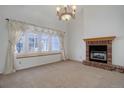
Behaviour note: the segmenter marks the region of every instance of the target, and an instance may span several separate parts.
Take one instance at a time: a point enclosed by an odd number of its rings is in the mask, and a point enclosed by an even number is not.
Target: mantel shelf
[[[117,37],[115,36],[110,36],[108,37],[102,37],[90,38],[82,39],[85,41],[93,41],[106,40],[115,40],[113,39]]]

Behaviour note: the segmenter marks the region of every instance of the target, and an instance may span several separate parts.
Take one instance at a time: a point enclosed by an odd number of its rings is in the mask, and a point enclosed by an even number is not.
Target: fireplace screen
[[[106,61],[107,60],[106,56],[106,52],[104,51],[91,51],[91,59],[99,60]]]
[[[92,61],[98,62],[107,63],[107,45],[90,45],[89,48],[89,60]]]

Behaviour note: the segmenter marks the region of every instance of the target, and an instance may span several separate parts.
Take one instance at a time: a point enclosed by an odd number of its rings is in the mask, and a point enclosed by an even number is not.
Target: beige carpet
[[[46,65],[33,68],[32,68],[25,70],[18,71],[15,73],[8,75],[4,76],[0,76],[0,87],[31,87],[29,88],[38,87],[58,87],[56,88],[71,87],[73,88],[78,87],[115,87],[124,87],[124,74],[116,72],[113,72],[97,68],[83,65],[83,64],[77,62],[67,61],[66,62],[62,62],[51,64]]]

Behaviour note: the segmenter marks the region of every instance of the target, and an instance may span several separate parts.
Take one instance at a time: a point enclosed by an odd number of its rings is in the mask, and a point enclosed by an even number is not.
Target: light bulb
[[[74,5],[73,4],[72,9],[76,10],[76,6]]]
[[[61,15],[61,19],[65,21],[67,21],[71,19],[71,15],[67,14],[66,14],[62,16]]]
[[[59,11],[60,11],[60,7],[56,7],[56,10]]]

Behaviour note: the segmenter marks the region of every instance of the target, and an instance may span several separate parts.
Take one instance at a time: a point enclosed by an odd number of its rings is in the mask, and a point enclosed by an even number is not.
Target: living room
[[[108,87],[117,88],[124,88],[124,59],[123,55],[124,41],[124,5],[0,5],[0,40],[1,44],[0,51],[0,87],[5,88],[17,88],[28,88],[64,88],[76,88],[74,87],[83,88],[88,88],[86,87],[95,88],[110,88]],[[63,13],[64,8],[65,12]]]

